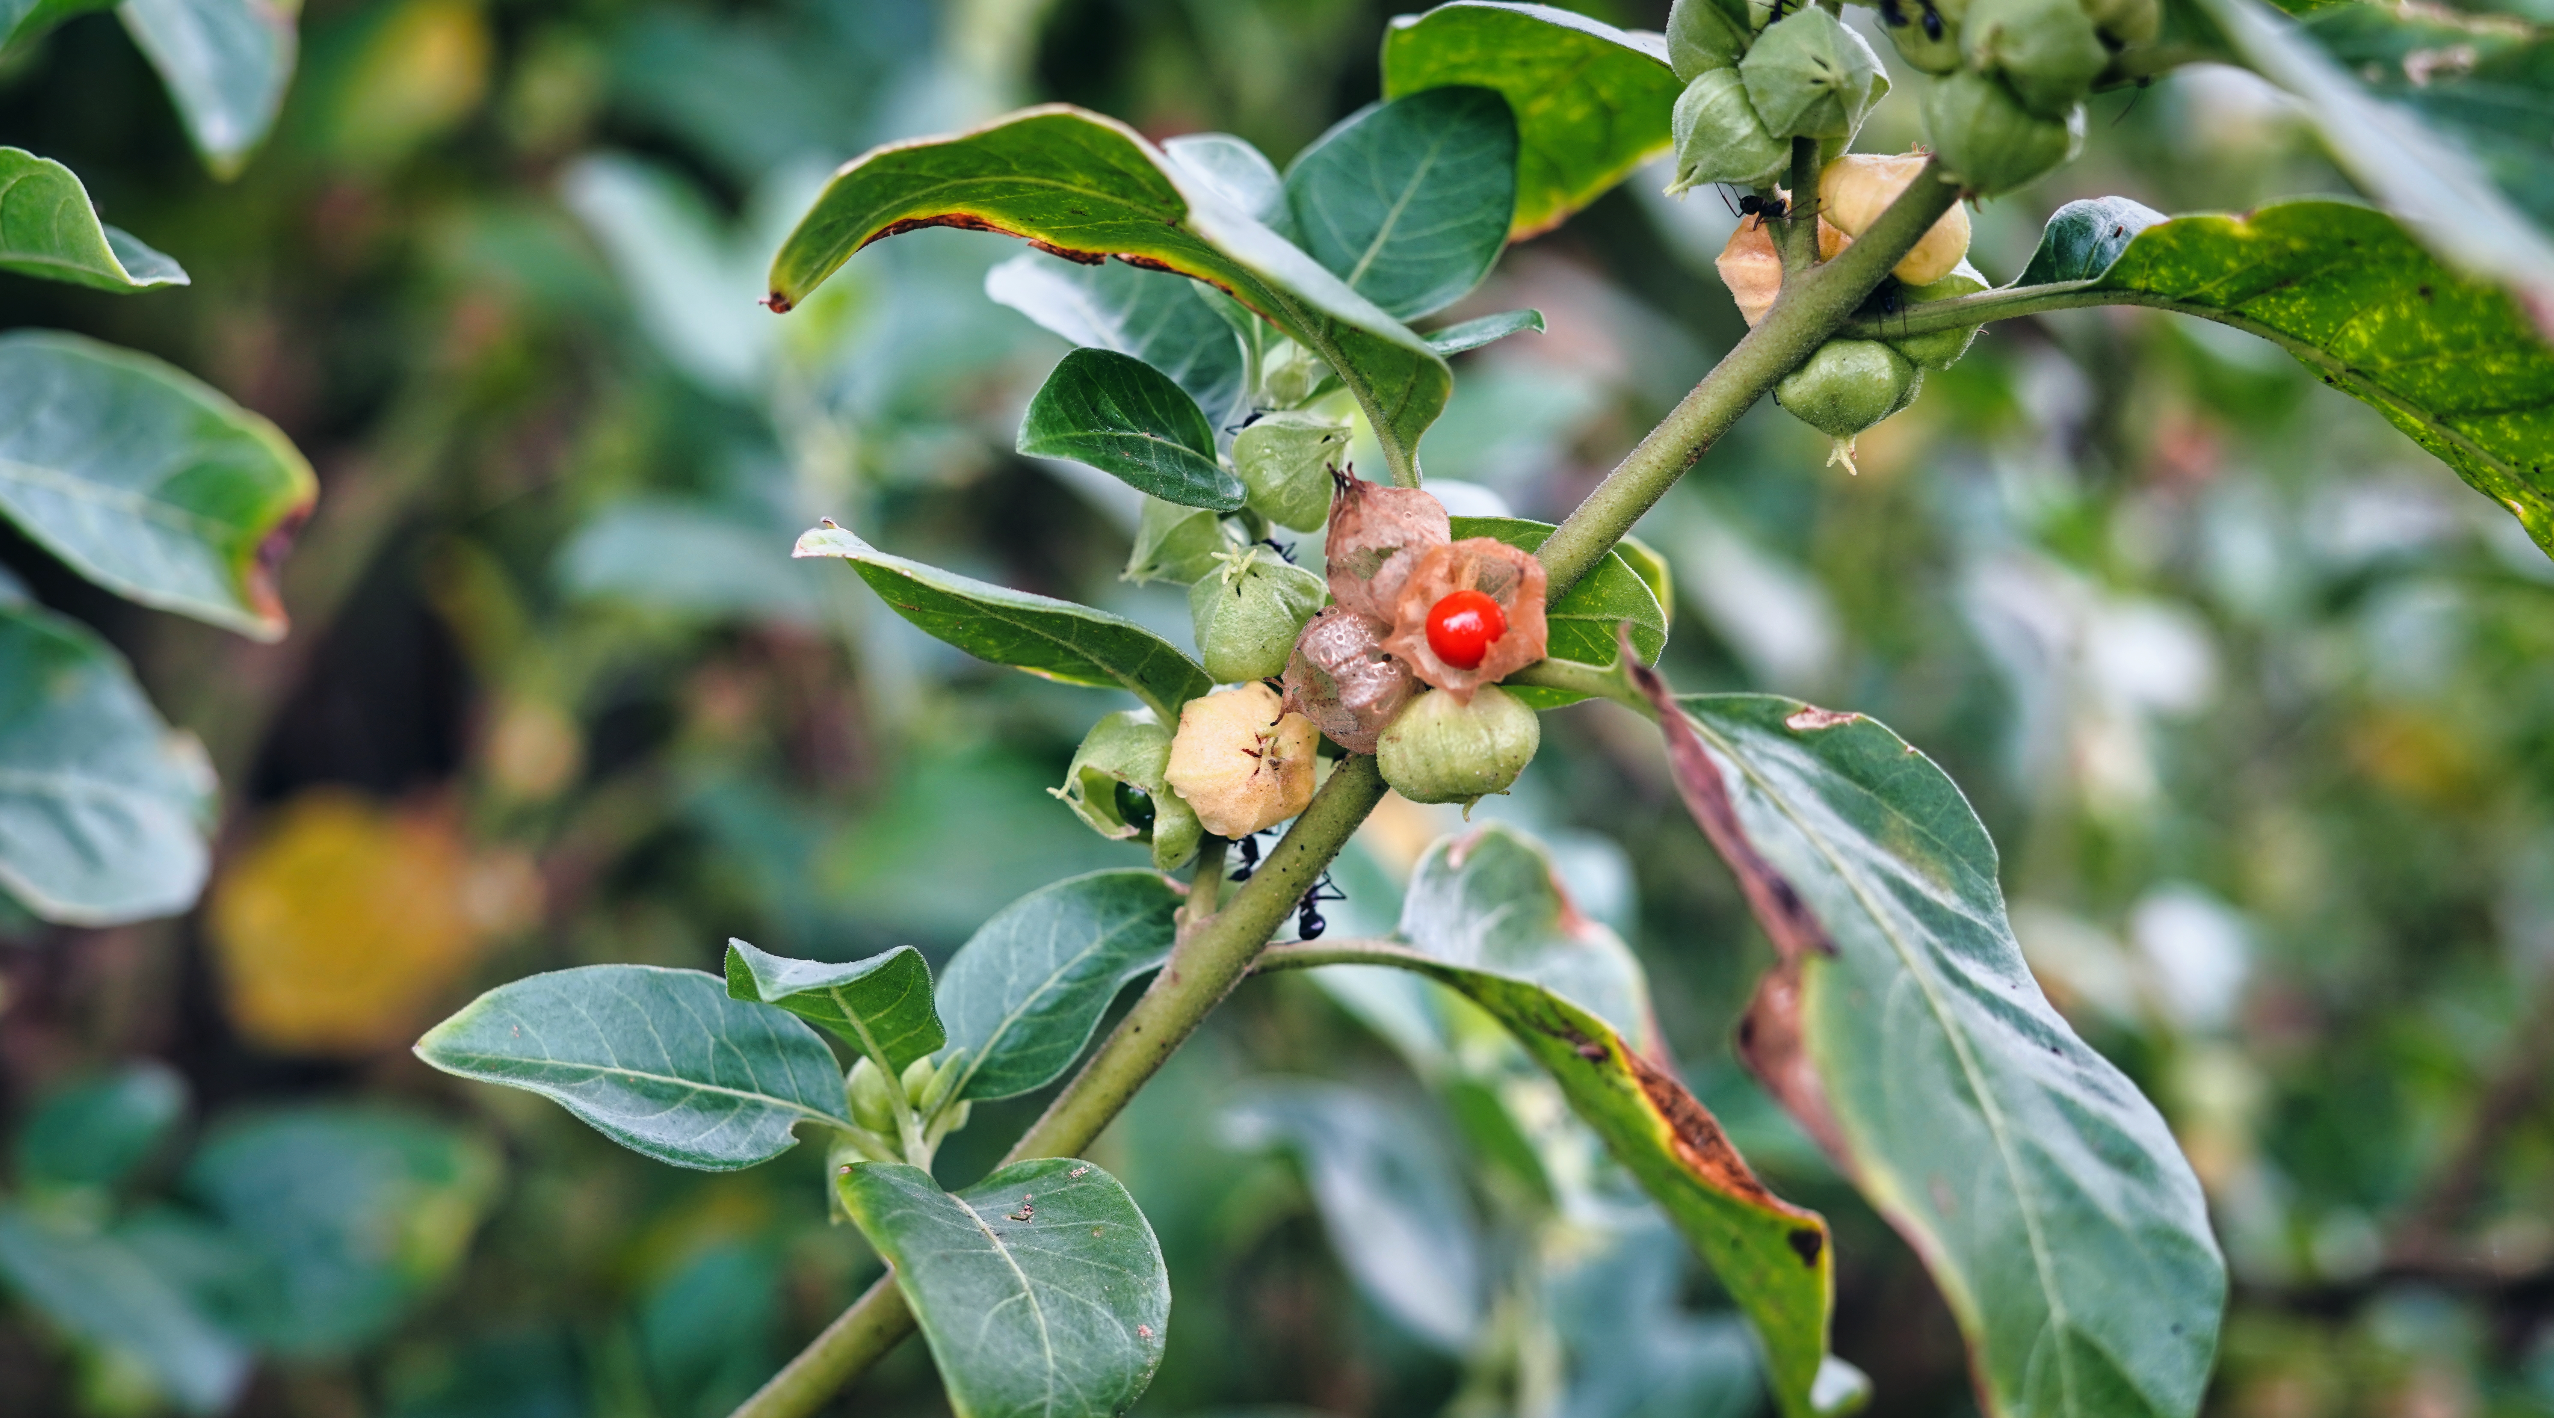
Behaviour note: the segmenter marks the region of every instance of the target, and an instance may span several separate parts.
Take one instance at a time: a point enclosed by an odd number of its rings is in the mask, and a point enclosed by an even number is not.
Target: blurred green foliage
[[[1123,116],[1150,134],[1229,129],[1284,159],[1376,92],[1384,6],[1341,0],[784,0],[748,5],[311,0],[280,126],[234,183],[207,177],[149,65],[102,13],[0,58],[0,140],[71,164],[110,220],[183,263],[194,285],[133,300],[0,276],[0,326],[72,329],[168,358],[280,424],[320,469],[324,497],[284,576],[293,638],[268,648],[115,602],[4,532],[0,552],[39,599],[104,629],[222,773],[232,864],[278,807],[323,784],[397,803],[460,844],[452,890],[512,880],[538,911],[490,914],[465,980],[360,1044],[313,1056],[243,1027],[200,918],[99,932],[47,928],[0,902],[0,1053],[16,1144],[0,1212],[0,1277],[25,1303],[0,1318],[0,1412],[145,1413],[168,1402],[261,1415],[719,1415],[878,1270],[824,1210],[810,1154],[723,1178],[657,1168],[535,1100],[433,1076],[405,1052],[417,1029],[489,984],[575,963],[715,964],[731,934],[787,954],[844,960],[910,941],[939,961],[1002,904],[1073,871],[1142,864],[1046,797],[1102,696],[980,666],[911,630],[833,565],[788,560],[793,535],[829,515],[886,550],[1177,630],[1178,594],[1117,581],[1135,528],[1116,485],[1011,452],[1020,411],[1063,346],[982,292],[1008,241],[942,230],[879,246],[786,322],[756,308],[766,258],[826,167],[869,146],[1055,97]],[[1680,598],[1666,661],[1681,689],[1769,688],[1875,714],[1947,766],[1997,836],[2015,924],[2051,996],[2161,1104],[2207,1186],[2237,1286],[2211,1411],[2266,1417],[2554,1413],[2554,635],[2554,569],[2518,528],[2383,423],[2262,342],[2148,312],[2083,310],[1995,327],[1840,474],[1801,425],[1760,409],[1642,524]],[[1178,1323],[1143,1412],[1739,1414],[1756,1404],[1744,1336],[1633,1193],[1598,1182],[1559,1207],[1528,1143],[1480,1127],[1480,1094],[1531,1088],[1489,1029],[1446,1002],[1281,978],[1249,984],[1101,1144],[1170,1257]],[[1482,810],[1546,838],[1577,900],[1643,957],[1671,1051],[1769,1180],[1836,1228],[1839,1352],[1872,1373],[1882,1415],[1970,1412],[1958,1338],[1918,1265],[1731,1062],[1729,1028],[1769,949],[1670,791],[1650,739],[1595,706],[1559,715],[1521,791]],[[1539,307],[1550,328],[1467,356],[1428,466],[1481,513],[1557,518],[1743,329],[1710,267],[1736,216],[1645,171],[1558,232],[1517,250],[1455,316]],[[2061,201],[2117,193],[2176,213],[2347,188],[2280,100],[2237,70],[2201,67],[2097,100],[2085,159],[1978,214],[1977,265],[2008,280]],[[2486,159],[2540,213],[2543,15],[2433,16],[2495,35],[2460,86],[2428,90],[2393,33],[2335,5],[2316,37],[2429,112],[2512,144]],[[1342,867],[1333,931],[1388,929],[1401,875],[1450,817],[1383,814]],[[195,1287],[196,1303],[109,1297],[85,1313],[177,1316],[146,1341],[64,1322],[42,1275]],[[970,1183],[1041,1100],[988,1104],[942,1154],[942,1180]],[[928,1359],[907,1345],[840,1411],[939,1412]],[[1915,140],[1913,96],[1890,96],[1860,146],[1891,151]],[[1663,4],[1574,7],[1654,28]]]

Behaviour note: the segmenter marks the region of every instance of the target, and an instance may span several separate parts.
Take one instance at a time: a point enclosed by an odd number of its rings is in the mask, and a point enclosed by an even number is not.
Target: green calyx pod
[[[1255,546],[1221,556],[1217,569],[1191,585],[1188,601],[1203,668],[1220,684],[1270,679],[1282,674],[1299,632],[1328,598],[1323,578],[1291,565],[1264,547]]]
[[[2083,9],[2107,48],[2116,50],[2153,41],[2160,32],[2163,17],[2160,0],[2082,0]]]
[[[2080,150],[2085,130],[2081,105],[2072,108],[2063,122],[2030,113],[1999,79],[1968,69],[1933,82],[1924,97],[1923,110],[1927,135],[1936,155],[1970,195],[1991,196],[2018,188],[2066,163]]]
[[[847,1080],[847,1098],[854,1121],[864,1128],[891,1139],[896,1138],[900,1133],[893,1099],[882,1070],[870,1059],[864,1056],[853,1065]]]
[[[1922,369],[1947,370],[1964,355],[1981,327],[1973,325],[1883,341]],[[1952,299],[1988,289],[1989,282],[1965,259],[1948,276],[1921,286],[1900,286],[1896,294],[1901,305]]]
[[[1931,74],[1948,74],[1963,67],[1960,40],[1962,20],[1967,8],[1967,0],[1881,0],[1878,13],[1895,50],[1913,67]]]
[[[1167,871],[1184,863],[1196,852],[1203,827],[1185,802],[1168,788],[1165,775],[1173,735],[1145,709],[1103,715],[1086,736],[1070,764],[1063,788],[1049,790],[1095,831],[1110,839],[1150,843],[1156,868]]]
[[[1971,0],[1960,30],[1961,47],[1970,69],[2001,77],[2024,108],[2040,118],[2059,120],[2085,95],[2110,58],[2079,0]]]
[[[1690,82],[1675,104],[1672,117],[1676,175],[1667,192],[1676,196],[1692,187],[1719,181],[1752,187],[1773,183],[1789,162],[1788,144],[1769,134],[1750,103],[1739,71],[1731,67],[1706,71]]]
[[[1908,405],[1921,386],[1921,374],[1912,362],[1882,341],[1831,340],[1775,388],[1776,401],[1787,411],[1828,435],[1835,445],[1830,462],[1841,461],[1854,472],[1851,453],[1854,436]]]
[[[1774,138],[1849,139],[1889,84],[1878,58],[1863,38],[1821,7],[1812,5],[1776,21],[1761,33],[1738,65],[1749,99],[1766,132]]]
[[[1262,354],[1258,373],[1259,389],[1267,407],[1291,410],[1309,402],[1324,391],[1332,377],[1331,369],[1313,352],[1291,339],[1278,339]]]
[[[1702,73],[1734,66],[1746,49],[1751,35],[1742,18],[1736,17],[1717,0],[1673,0],[1665,31],[1669,62],[1679,81],[1689,84]]]
[[[1466,705],[1449,692],[1434,689],[1414,697],[1380,734],[1376,753],[1378,770],[1393,789],[1412,802],[1470,804],[1482,796],[1507,791],[1539,749],[1539,719],[1532,709],[1495,686],[1482,686]]]
[[[1302,411],[1281,411],[1258,418],[1236,434],[1231,451],[1233,468],[1247,489],[1247,505],[1275,524],[1306,533],[1320,528],[1327,517],[1334,488],[1330,469],[1344,453],[1350,435],[1347,425]]]
[[[1215,567],[1217,556],[1241,545],[1217,512],[1192,508],[1147,496],[1140,516],[1134,547],[1121,579],[1141,584],[1163,579],[1189,585]]]

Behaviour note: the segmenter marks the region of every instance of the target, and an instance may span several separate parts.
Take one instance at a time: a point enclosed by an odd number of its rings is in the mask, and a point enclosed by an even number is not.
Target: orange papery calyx
[[[1544,606],[1548,580],[1542,564],[1529,553],[1491,538],[1469,538],[1430,549],[1419,557],[1400,587],[1383,648],[1410,666],[1421,681],[1455,695],[1459,702],[1468,703],[1475,691],[1546,657],[1548,634]],[[1462,591],[1475,591],[1495,602],[1505,621],[1504,629],[1488,643],[1476,665],[1449,664],[1430,643],[1430,618],[1445,598]]]
[[[1338,477],[1338,493],[1331,511],[1325,546],[1328,584],[1335,603],[1376,620],[1394,622],[1401,589],[1420,558],[1431,549],[1445,547],[1452,539],[1448,514],[1435,497],[1423,491],[1376,484],[1343,474]]]

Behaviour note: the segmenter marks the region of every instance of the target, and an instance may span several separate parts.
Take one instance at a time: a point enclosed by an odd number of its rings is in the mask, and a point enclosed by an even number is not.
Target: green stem
[[[1872,290],[1958,197],[1930,162],[1884,214],[1846,250],[1797,279],[1787,281],[1767,315],[1606,478],[1541,547],[1538,556],[1546,565],[1554,599],[1576,583],[1743,413],[1841,329]]]
[[[1384,786],[1372,758],[1361,755],[1342,760],[1278,845],[1230,902],[1185,934],[1143,995],[1044,1114],[1007,1152],[1002,1165],[1030,1158],[1079,1155],[1245,975],[1264,946],[1384,794]],[[913,1317],[891,1275],[882,1277],[759,1391],[733,1412],[732,1418],[804,1418],[912,1330]]]
[[[1371,756],[1343,759],[1277,847],[1231,901],[1188,931],[1137,1003],[1004,1160],[1076,1155],[1088,1145],[1248,972],[1272,936],[1386,791]],[[1550,574],[1548,600],[1557,601],[1742,412],[1827,339],[1957,197],[1927,169],[1854,246],[1787,286],[1763,322],[1634,451],[1538,551]],[[883,1277],[731,1416],[735,1418],[804,1418],[910,1332],[914,1320],[891,1276]],[[1534,675],[1605,674],[1594,667],[1549,661],[1511,678],[1520,683],[1545,683]],[[1384,439],[1398,482],[1408,458]]]
[[[1786,282],[1818,264],[1818,143],[1810,138],[1793,138],[1789,201],[1786,218],[1781,225],[1781,256]]]

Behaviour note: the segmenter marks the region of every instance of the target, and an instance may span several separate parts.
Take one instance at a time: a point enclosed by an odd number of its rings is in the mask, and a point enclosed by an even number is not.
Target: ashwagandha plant
[[[78,575],[125,598],[266,641],[287,629],[277,576],[294,534],[315,503],[316,479],[304,458],[271,423],[164,361],[64,332],[17,330],[0,333],[0,516]],[[39,606],[5,564],[0,566],[0,895],[47,921],[95,927],[175,914],[194,904],[208,874],[215,783],[201,746],[164,724],[115,649],[83,625]],[[273,123],[295,58],[292,11],[257,0],[124,0],[119,16],[160,75],[207,168],[233,176]],[[0,272],[128,295],[189,284],[178,262],[101,219],[80,179],[63,163],[0,145]],[[63,18],[106,6],[86,0],[0,0],[0,55],[14,61]]]
[[[1135,697],[1096,722],[1056,795],[1089,829],[1147,851],[1151,864],[1058,881],[996,912],[939,975],[910,947],[844,965],[787,959],[732,941],[723,974],[609,964],[540,975],[491,991],[419,1042],[435,1067],[548,1095],[618,1142],[682,1167],[751,1167],[821,1132],[832,1199],[892,1269],[738,1412],[802,1416],[918,1327],[961,1415],[1119,1415],[1145,1390],[1172,1318],[1164,1259],[1127,1190],[1080,1154],[1248,973],[1349,964],[1416,971],[1496,1019],[1714,1271],[1752,1328],[1767,1389],[1788,1418],[1852,1408],[1869,1385],[1827,1350],[1834,1263],[1824,1220],[1769,1193],[1658,1052],[1637,967],[1609,936],[1490,929],[1539,889],[1535,854],[1503,829],[1432,854],[1388,939],[1315,941],[1322,874],[1389,788],[1421,802],[1467,802],[1507,788],[1539,747],[1538,710],[1601,697],[1657,723],[1680,794],[1778,951],[1737,1033],[1741,1060],[1928,1265],[1964,1335],[1982,1409],[1994,1415],[2190,1415],[2204,1394],[2227,1284],[2198,1186],[2157,1111],[2040,994],[2005,919],[1994,848],[1956,786],[1916,749],[1866,717],[1757,694],[1677,697],[1653,666],[1668,633],[1666,573],[1629,528],[1762,396],[1833,438],[1839,459],[1995,318],[2097,303],[2153,305],[2261,334],[2387,417],[2553,546],[2554,363],[2525,309],[2553,310],[2554,259],[2491,189],[2432,163],[2425,181],[2463,207],[2453,222],[2391,167],[2444,147],[2360,97],[2246,0],[1884,0],[1878,17],[1924,91],[1928,150],[1893,156],[1848,151],[1890,74],[1834,6],[1678,0],[1665,35],[1630,34],[1557,10],[1466,1],[1395,22],[1383,47],[1384,100],[1341,123],[1282,172],[1237,138],[1200,134],[1155,145],[1114,120],[1059,105],[868,153],[837,172],[772,263],[770,307],[786,313],[869,242],[935,224],[1005,232],[1037,247],[993,271],[988,292],[1076,342],[1026,410],[1020,451],[1089,463],[1147,495],[1128,577],[1188,586],[1196,654],[1101,610],[999,588],[892,555],[831,522],[805,533],[796,554],[840,559],[912,624],[987,661]],[[1555,226],[1650,158],[1673,151],[1678,185],[1737,184],[1750,210],[1720,264],[1751,331],[1561,524],[1451,516],[1422,485],[1420,444],[1452,390],[1449,355],[1540,326],[1531,310],[1415,330],[1479,284],[1508,242]],[[2085,94],[2203,56],[2243,60],[2303,95],[2387,212],[2330,200],[2169,219],[2117,197],[2062,208],[2018,280],[1994,287],[1968,263],[1964,199],[2017,189],[2074,155]],[[1038,1090],[1072,1075],[991,1176],[953,1193],[932,1176],[933,1153],[979,1102]],[[1276,529],[1321,533],[1321,571],[1290,561]],[[1095,1049],[1089,1043],[1123,986],[1151,980]]]

